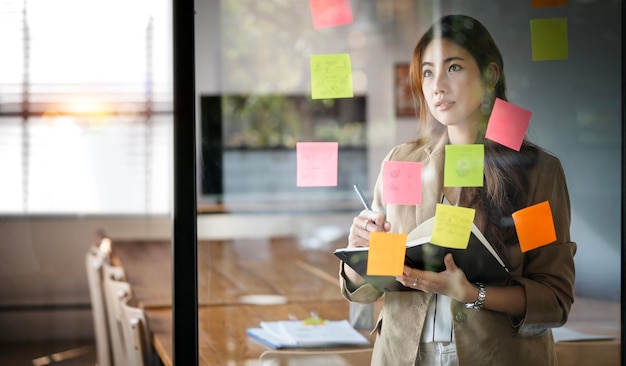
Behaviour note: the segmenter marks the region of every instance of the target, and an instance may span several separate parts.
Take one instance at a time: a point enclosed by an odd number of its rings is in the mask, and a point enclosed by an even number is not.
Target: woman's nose
[[[435,95],[441,94],[446,92],[447,88],[446,74],[441,72],[439,72],[435,75],[433,85],[433,91]]]

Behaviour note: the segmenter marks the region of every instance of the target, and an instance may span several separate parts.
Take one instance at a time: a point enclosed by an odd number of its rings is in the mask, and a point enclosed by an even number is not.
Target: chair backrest
[[[129,304],[130,297],[126,297],[121,303],[122,326],[125,338],[127,361],[127,366],[142,366],[151,365],[151,347],[150,334],[145,314],[143,310]]]
[[[355,366],[370,365],[373,348],[358,348],[360,349],[340,350],[331,350],[327,349],[321,350],[314,349],[308,350],[270,350],[266,351],[260,356],[261,366],[324,366],[328,365],[339,366]]]
[[[93,245],[86,254],[85,261],[92,311],[96,346],[97,360],[99,366],[111,366],[110,346],[106,312],[106,308],[103,290],[102,275],[102,268],[104,263],[108,260],[108,256]]]
[[[126,366],[126,352],[124,339],[121,322],[122,321],[120,300],[126,296],[131,296],[131,289],[129,284],[125,280],[125,274],[121,267],[114,266],[108,263],[103,263],[103,284],[109,333],[109,343],[111,347],[113,364],[116,366]]]

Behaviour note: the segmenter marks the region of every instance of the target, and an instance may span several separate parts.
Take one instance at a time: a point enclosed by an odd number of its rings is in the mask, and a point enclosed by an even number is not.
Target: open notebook
[[[502,260],[483,235],[473,223],[467,249],[457,249],[442,247],[430,242],[435,216],[421,223],[421,224],[408,234],[405,264],[413,268],[438,272],[445,269],[443,258],[448,253],[452,253],[456,265],[462,269],[470,282],[479,282],[487,284],[501,283],[509,277],[509,272]],[[352,268],[380,291],[401,291],[414,289],[402,286],[393,276],[368,276],[366,271],[369,247],[362,248],[342,248],[335,250],[334,254]]]

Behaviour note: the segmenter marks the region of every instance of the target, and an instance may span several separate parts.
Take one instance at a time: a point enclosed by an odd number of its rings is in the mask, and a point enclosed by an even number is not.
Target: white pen
[[[372,209],[368,202],[367,201],[363,193],[356,183],[353,186],[360,200],[365,208],[366,209],[372,211]]]

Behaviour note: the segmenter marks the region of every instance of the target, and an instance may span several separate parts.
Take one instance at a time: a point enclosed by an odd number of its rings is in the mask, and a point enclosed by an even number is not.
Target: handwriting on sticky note
[[[382,204],[412,205],[417,205],[421,204],[422,175],[423,163],[419,162],[393,161],[386,161],[383,165],[383,181]]]
[[[532,57],[533,61],[540,61],[563,60],[568,59],[568,39],[567,18],[546,18],[544,19],[536,19],[530,20],[530,25],[532,49]]]
[[[484,145],[480,144],[469,144],[465,145],[445,145],[444,175],[444,187],[478,187],[483,186],[484,168]]]
[[[498,98],[497,97],[488,123],[485,137],[502,145],[510,148],[519,152],[525,134],[528,128],[532,114],[530,111]]]
[[[568,2],[568,0],[532,0],[532,8],[537,8],[548,7],[566,5]]]
[[[443,247],[461,249],[466,249],[468,245],[475,214],[475,210],[471,208],[461,207],[442,204],[437,204],[435,213],[435,217],[431,242],[432,243]]]
[[[347,98],[353,97],[353,92],[351,62],[349,54],[323,54],[319,55],[312,55],[310,59],[311,69],[311,81],[312,99],[324,99]]]
[[[556,242],[556,233],[551,209],[548,200],[540,203],[527,207],[517,211],[512,214],[522,253],[551,243]]]
[[[337,186],[338,154],[338,142],[297,142],[296,147],[297,175],[297,180],[296,185],[299,187],[308,187]]]
[[[406,251],[407,234],[401,234],[381,232],[370,232],[369,252],[367,264],[367,275],[394,276],[402,275],[404,267],[404,262]]]
[[[332,27],[352,23],[353,21],[353,17],[350,2],[350,0],[310,0],[309,3],[310,6],[314,29],[318,29]]]

